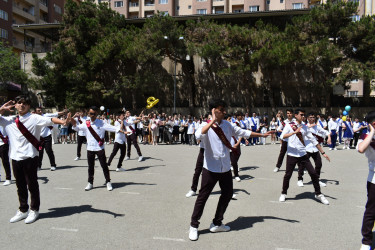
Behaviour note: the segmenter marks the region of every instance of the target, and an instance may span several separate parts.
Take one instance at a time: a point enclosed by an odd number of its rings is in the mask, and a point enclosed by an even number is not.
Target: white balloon
[[[101,111],[104,111],[105,109],[104,105],[103,107],[102,105],[100,108]]]

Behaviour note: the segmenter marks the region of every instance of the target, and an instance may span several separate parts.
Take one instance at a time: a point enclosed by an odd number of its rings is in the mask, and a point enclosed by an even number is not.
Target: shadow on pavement
[[[233,193],[235,194],[239,194],[237,193],[242,192],[248,195],[250,195],[250,193],[244,189],[233,189]],[[210,194],[211,195],[220,195],[221,193],[221,191],[215,191]]]
[[[239,170],[241,171],[254,170],[260,167],[256,166],[248,166],[246,167],[240,167]]]
[[[40,180],[44,182],[41,184],[47,184],[49,181],[48,177],[38,177],[38,180]]]
[[[75,168],[88,168],[88,166],[84,165],[86,166],[73,166],[67,165],[65,166],[57,166],[56,169],[57,171],[60,170]]]
[[[309,199],[314,200],[319,203],[322,203],[317,199],[315,197],[315,193],[311,192],[303,192],[305,193],[301,193],[297,195],[293,198],[287,198],[287,200],[296,200]],[[327,196],[329,195],[324,195],[325,197],[336,200],[336,198],[335,197]]]
[[[165,160],[161,159],[150,157],[143,157],[143,160],[142,161],[149,160],[153,159],[152,160],[164,161]]]
[[[121,188],[126,186],[135,185],[155,185],[157,184],[142,183],[126,182],[119,182],[115,183],[112,183],[112,186],[115,190],[115,188]],[[98,188],[106,188],[106,186],[105,185],[101,186],[95,187],[95,189]]]
[[[63,217],[81,213],[85,212],[98,213],[103,213],[107,214],[112,215],[115,217],[113,218],[125,216],[125,214],[119,214],[106,210],[96,209],[91,207],[93,206],[89,205],[82,205],[80,206],[61,207],[55,208],[50,208],[48,213],[41,213],[40,216],[41,219],[50,218]]]
[[[126,169],[126,171],[135,171],[144,170],[152,167],[165,166],[167,165],[153,165],[151,166],[143,166],[134,168]]]

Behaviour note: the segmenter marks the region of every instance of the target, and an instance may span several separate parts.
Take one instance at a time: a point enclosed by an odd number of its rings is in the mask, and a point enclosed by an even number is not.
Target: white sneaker
[[[323,194],[319,194],[321,195],[316,196],[318,195],[315,195],[315,198],[321,201],[323,204],[328,205],[329,205],[329,201],[327,200]]]
[[[106,187],[107,185],[107,190],[110,191],[114,190],[113,189],[113,188],[110,182],[107,182]]]
[[[5,180],[5,183],[4,181],[3,186],[9,186],[11,184],[11,180]]]
[[[362,244],[360,250],[371,250],[371,246],[370,245],[366,245]]]
[[[235,179],[238,183],[239,182],[241,181],[240,177],[235,177]]]
[[[138,162],[141,162],[143,160],[143,156],[140,156],[138,160]]]
[[[337,148],[334,148],[334,150],[337,150]]]
[[[89,183],[88,183],[85,189],[85,191],[89,191],[89,190],[93,189],[93,184]]]
[[[127,156],[123,159],[125,160],[129,160],[131,158]]]
[[[319,184],[321,187],[325,187],[328,186],[324,183],[320,181],[319,180]]]
[[[116,168],[116,172],[122,172],[127,171],[123,168]]]
[[[210,228],[210,232],[216,233],[217,232],[225,232],[230,231],[230,227],[223,224],[219,226],[217,226],[212,223],[211,222]]]
[[[275,171],[275,173],[279,171],[279,168],[276,167],[273,171],[274,173]]]
[[[198,239],[198,228],[195,228],[190,226],[189,233],[189,239],[193,241],[199,240]]]
[[[191,190],[185,195],[187,198],[194,196],[195,194],[196,196],[196,192],[195,192]]]
[[[232,199],[235,199],[236,198],[236,194],[233,194],[232,197]]]
[[[78,156],[73,160],[76,161],[80,160],[80,156],[79,158]]]
[[[345,147],[344,145],[342,149],[346,149],[346,145]]]
[[[334,149],[330,148],[329,148],[330,151]]]
[[[56,170],[56,166],[51,166],[51,171],[55,171]]]
[[[38,211],[30,210],[30,211],[25,221],[26,224],[30,224],[34,222],[38,219],[39,215],[39,212]]]
[[[24,213],[19,210],[18,210],[15,216],[10,219],[10,223],[14,223],[24,219],[28,217],[28,212],[26,212]]]
[[[304,186],[303,182],[304,181],[300,180],[297,182],[297,186],[302,187]]]
[[[286,198],[286,194],[281,194],[281,196],[279,198],[279,202],[285,202]]]
[[[345,149],[350,150],[350,147],[348,147]]]
[[[234,171],[233,167],[231,167],[231,171]]]

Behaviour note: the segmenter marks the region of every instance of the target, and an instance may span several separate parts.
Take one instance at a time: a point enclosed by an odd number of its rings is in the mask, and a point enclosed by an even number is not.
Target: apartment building
[[[61,22],[65,0],[0,0],[0,19],[1,39],[5,40],[13,47],[16,52],[20,52],[24,51],[31,52],[44,52],[49,50],[51,46],[51,42],[43,36],[31,31],[27,31],[13,27],[11,26],[14,25],[56,23]]]

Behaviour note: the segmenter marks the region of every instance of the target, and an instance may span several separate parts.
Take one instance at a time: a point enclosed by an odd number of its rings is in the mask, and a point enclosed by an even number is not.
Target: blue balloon
[[[345,109],[348,113],[351,109],[351,106],[347,105],[345,108]]]
[[[348,115],[348,112],[345,110],[344,112],[343,110],[343,114],[344,116]]]

